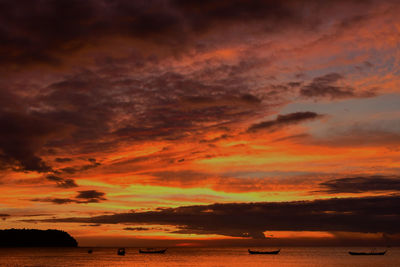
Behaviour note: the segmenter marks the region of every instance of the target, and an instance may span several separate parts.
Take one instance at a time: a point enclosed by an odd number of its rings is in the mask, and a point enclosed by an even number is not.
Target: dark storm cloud
[[[49,174],[51,175],[47,175],[46,178],[47,180],[56,182],[57,186],[57,187],[64,188],[69,188],[78,187],[78,186],[73,179],[67,178],[63,178],[53,174]]]
[[[249,104],[257,104],[261,103],[261,99],[260,99],[255,96],[251,94],[245,94],[241,96],[240,99],[245,102]]]
[[[260,109],[260,104],[261,100],[256,96],[248,93],[248,88],[244,86],[238,87],[237,84],[211,85],[196,80],[189,75],[185,77],[179,74],[170,72],[157,76],[151,77],[138,88],[131,91],[140,98],[142,103],[132,103],[131,108],[136,108],[141,110],[126,126],[121,126],[112,133],[118,138],[122,138],[126,140],[147,140],[152,139],[175,140],[187,137],[194,133],[201,134],[204,128],[198,126],[205,123],[218,125],[221,121],[228,122],[234,122],[238,120],[252,115]],[[139,88],[153,88],[151,92]]]
[[[340,74],[336,73],[331,73],[315,78],[307,85],[303,86],[300,90],[300,94],[305,97],[310,98],[325,97],[333,99],[347,98],[354,97],[371,97],[375,95],[375,93],[371,91],[365,91],[360,93],[356,92],[354,88],[349,86],[343,85],[339,85],[338,82],[344,80],[344,76]]]
[[[59,172],[61,172],[69,174],[73,174],[84,171],[95,168],[101,165],[101,163],[93,161],[89,161],[91,162],[91,164],[87,164],[79,166],[75,166],[73,167],[71,166],[59,169]]]
[[[104,192],[100,192],[96,190],[88,190],[84,191],[77,191],[80,193],[75,197],[80,199],[95,200],[105,200],[105,194]]]
[[[339,193],[360,193],[376,191],[384,191],[393,192],[400,191],[400,177],[380,176],[372,176],[368,177],[359,177],[343,178],[331,180],[321,183],[320,186],[325,189],[319,192],[325,192],[334,194]]]
[[[136,82],[136,86],[116,87],[115,81],[98,77],[92,73],[84,73],[78,76],[50,86],[52,92],[44,96],[41,100],[45,104],[55,107],[55,111],[42,115],[55,120],[59,120],[72,125],[77,129],[70,141],[66,140],[63,142],[78,143],[83,140],[87,144],[91,144],[90,140],[102,135],[112,134],[116,139],[134,140],[163,139],[174,140],[185,136],[185,132],[195,129],[196,122],[210,122],[225,119],[235,119],[239,116],[245,116],[255,111],[248,105],[237,105],[237,103],[230,103],[231,98],[235,98],[245,103],[258,102],[255,96],[246,95],[240,90],[231,86],[224,87],[220,86],[211,86],[175,73],[165,73],[158,75],[152,75]],[[115,120],[120,115],[131,115],[122,123],[113,125]],[[191,105],[198,103],[194,106],[185,106],[184,100],[193,92],[197,93],[189,98]],[[104,146],[112,147],[113,143],[100,144],[96,142],[92,149]],[[203,107],[203,99],[208,99]],[[110,86],[116,89],[110,92]],[[92,99],[98,99],[94,103]]]
[[[339,98],[354,97],[354,89],[350,87],[346,87],[335,85],[336,83],[344,78],[341,74],[335,73],[330,73],[323,76],[317,77],[313,79],[311,83],[301,88],[300,93],[302,96],[309,97],[322,97]]]
[[[109,81],[99,77],[95,73],[85,71],[71,77],[68,77],[64,80],[50,85],[46,88],[42,88],[42,93],[36,100],[35,106],[47,106],[51,107],[51,111],[41,111],[37,113],[42,117],[55,121],[60,121],[76,130],[71,133],[70,137],[57,142],[50,142],[50,145],[57,146],[69,145],[72,143],[77,143],[95,138],[99,135],[105,134],[109,131],[109,127],[108,123],[116,116],[115,107],[120,104],[118,101],[113,102],[113,95],[119,95],[120,92],[111,93],[108,89],[112,86]],[[111,96],[107,95],[109,92]],[[125,106],[121,105],[121,108]]]
[[[56,65],[62,63],[62,54],[68,55],[74,52],[100,43],[113,37],[126,37],[134,39],[140,39],[155,45],[166,47],[174,54],[182,53],[189,44],[203,50],[205,45],[196,43],[197,39],[206,38],[208,33],[216,31],[220,34],[229,32],[228,28],[234,28],[238,25],[252,25],[260,31],[268,33],[277,33],[290,29],[315,30],[323,23],[324,15],[330,7],[344,4],[352,6],[352,10],[372,8],[371,2],[345,1],[311,1],[308,5],[304,5],[303,1],[281,1],[277,0],[263,1],[259,0],[249,1],[238,0],[230,1],[169,1],[128,1],[124,0],[112,1],[98,1],[58,0],[30,1],[26,0],[18,1],[6,0],[0,2],[0,40],[2,44],[0,52],[0,63],[7,64],[21,65],[32,63],[42,63]]]
[[[66,168],[61,168],[60,171],[64,173],[71,174],[75,174],[77,171],[77,169],[73,167],[64,167]]]
[[[79,223],[125,224],[125,223],[171,225],[179,228],[178,232],[187,233],[218,234],[232,236],[263,238],[263,231],[338,231],[372,233],[381,232],[393,234],[399,233],[400,213],[399,208],[400,198],[397,194],[391,196],[352,198],[337,198],[308,201],[278,202],[243,203],[217,204],[200,206],[186,206],[175,208],[161,208],[155,211],[123,213],[83,218],[70,218],[39,220],[37,221],[56,223],[62,222]]]
[[[55,204],[69,204],[74,203],[78,204],[93,203],[98,203],[102,201],[107,200],[105,197],[105,193],[95,190],[87,190],[83,191],[78,191],[78,194],[74,197],[76,198],[50,198],[52,197],[46,198],[38,198],[30,199],[31,201],[36,202],[47,202]]]
[[[253,95],[248,93],[241,95],[240,96],[240,92],[237,92],[238,96],[230,95],[220,95],[219,97],[215,98],[214,98],[210,96],[192,96],[186,97],[183,99],[184,103],[186,102],[191,105],[194,106],[210,106],[227,105],[227,102],[231,102],[238,104],[242,104],[255,105],[259,104],[263,101],[262,100],[256,96]]]
[[[138,227],[125,227],[127,228],[123,228],[123,230],[132,231],[145,231],[152,230],[152,228]]]
[[[92,164],[89,164],[81,166],[80,169],[82,171],[92,169],[97,167],[101,165],[101,163],[96,162],[92,162]]]
[[[60,163],[69,162],[73,160],[70,158],[56,158],[55,161]]]
[[[148,75],[137,80],[133,86],[130,84],[122,86],[119,77],[101,77],[91,71],[83,71],[76,75],[72,75],[39,90],[40,92],[27,101],[21,97],[14,96],[18,108],[32,110],[29,112],[1,113],[0,121],[3,125],[0,130],[0,149],[3,153],[0,158],[2,165],[6,164],[14,168],[28,171],[73,174],[97,167],[101,164],[93,159],[89,159],[90,163],[82,166],[64,166],[60,169],[54,169],[39,156],[44,148],[57,152],[65,148],[75,147],[82,152],[88,153],[115,149],[122,142],[131,142],[147,140],[176,140],[190,136],[201,135],[205,129],[199,125],[204,123],[218,125],[222,121],[227,124],[253,115],[260,110],[262,100],[256,95],[249,93],[248,88],[240,84],[212,85],[198,81],[189,75],[185,76],[171,72]],[[56,158],[55,162],[62,163],[69,162],[71,158]],[[120,117],[125,117],[121,122]]]
[[[296,124],[309,120],[312,120],[320,117],[323,116],[314,112],[306,111],[308,112],[298,112],[282,115],[278,115],[276,119],[275,120],[265,121],[260,123],[254,124],[249,127],[247,131],[250,132],[254,132],[260,130],[275,130],[289,125]]]
[[[96,139],[101,135],[105,135],[109,132],[108,124],[117,114],[112,110],[116,107],[123,108],[118,101],[112,102],[113,98],[106,95],[104,86],[110,86],[108,82],[101,79],[97,80],[97,76],[90,72],[85,72],[65,79],[65,80],[40,89],[34,96],[24,97],[15,94],[10,97],[12,105],[6,103],[0,107],[0,156],[1,166],[7,167],[22,171],[48,172],[58,174],[62,171],[71,174],[97,167],[101,163],[90,161],[87,165],[65,167],[61,170],[54,169],[39,156],[46,150],[56,152],[65,147],[78,146],[82,143],[87,144],[88,148],[83,147],[82,149],[105,148]],[[56,162],[69,162],[71,158],[56,158]],[[96,98],[100,101],[92,101]],[[50,107],[44,109],[41,107]],[[11,112],[8,110],[16,110]]]
[[[99,165],[94,162],[86,167],[64,166],[58,171],[45,160],[43,150],[57,152],[70,148],[77,153],[88,153],[113,150],[123,143],[152,140],[179,140],[202,135],[205,131],[203,124],[215,127],[223,122],[227,132],[231,124],[251,118],[267,109],[269,98],[273,107],[279,106],[276,101],[282,88],[271,88],[275,92],[255,90],[245,76],[267,60],[247,55],[234,63],[207,64],[192,73],[179,74],[173,70],[166,71],[159,62],[161,56],[172,56],[177,59],[188,50],[194,53],[217,49],[217,43],[243,42],[249,29],[263,33],[279,33],[287,29],[317,29],[322,22],[323,14],[330,6],[347,5],[349,1],[315,2],[307,6],[301,1],[210,1],[79,1],[75,0],[11,1],[0,1],[0,63],[7,71],[18,70],[36,64],[63,64],[65,58],[74,60],[74,51],[84,50],[94,57],[96,71],[84,62],[77,69],[75,60],[73,71],[68,69],[48,80],[49,84],[41,85],[44,80],[25,87],[26,92],[15,85],[17,90],[0,88],[0,153],[0,168],[12,168],[23,171],[74,174]],[[351,3],[364,12],[373,6],[355,1]],[[134,51],[119,48],[113,40],[117,40]],[[56,163],[69,162],[60,157]],[[286,88],[301,85],[287,83]],[[240,25],[256,27],[236,27]],[[12,93],[20,89],[20,94]],[[120,52],[124,55],[115,57]]]
[[[10,112],[3,110],[0,106],[0,159],[3,163],[13,167],[17,170],[24,171],[48,172],[52,170],[50,166],[45,163],[42,158],[37,155],[37,151],[45,144],[46,140],[49,136],[58,132],[58,131],[55,127],[60,125],[49,120],[30,114],[15,112]]]
[[[0,168],[11,168],[18,171],[52,172],[53,168],[40,157],[40,150],[47,145],[47,142],[50,138],[56,140],[64,136],[65,126],[61,122],[52,120],[34,112],[28,111],[33,107],[29,105],[31,99],[17,94],[6,87],[0,86]]]

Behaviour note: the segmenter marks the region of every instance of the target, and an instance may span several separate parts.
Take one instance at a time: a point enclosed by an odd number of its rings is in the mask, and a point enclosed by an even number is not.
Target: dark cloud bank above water
[[[325,192],[333,194],[340,193],[360,193],[377,191],[388,192],[396,192],[400,191],[400,177],[394,176],[381,176],[377,175],[375,176],[365,177],[361,176],[357,177],[342,178],[330,180],[322,183],[319,185],[324,189],[319,192]]]
[[[244,203],[217,204],[198,206],[184,206],[176,208],[161,208],[155,211],[141,212],[119,213],[111,215],[98,216],[83,218],[76,217],[55,219],[40,220],[41,222],[62,223],[121,224],[129,224],[138,225],[145,224],[178,226],[176,233],[197,234],[215,234],[238,237],[266,238],[262,232],[269,231],[326,231],[333,232],[337,231],[350,232],[395,234],[400,233],[398,226],[400,222],[400,197],[396,195],[388,196],[351,198],[336,198],[307,201],[279,202]]]

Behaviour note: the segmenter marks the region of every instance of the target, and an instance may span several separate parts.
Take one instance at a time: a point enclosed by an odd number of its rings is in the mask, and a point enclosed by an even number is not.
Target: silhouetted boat
[[[163,249],[159,250],[151,248],[146,248],[148,249],[139,249],[139,253],[157,254],[161,254],[166,252],[167,249]]]
[[[125,248],[119,248],[117,252],[118,255],[124,256],[125,254]]]
[[[88,254],[92,254],[93,252],[92,248],[91,250],[90,248],[88,251]]]
[[[355,252],[349,251],[349,254],[352,255],[385,255],[386,251],[386,250],[382,252],[357,252]]]
[[[248,252],[251,254],[276,254],[274,255],[279,254],[280,250],[281,249],[274,251],[256,251],[248,249]]]

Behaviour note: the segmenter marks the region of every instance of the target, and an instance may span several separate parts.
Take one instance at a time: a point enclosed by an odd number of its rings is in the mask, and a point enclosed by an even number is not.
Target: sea
[[[48,266],[54,267],[90,266],[100,267],[105,266],[187,266],[226,266],[235,267],[252,266],[286,267],[301,266],[307,267],[318,266],[326,267],[333,266],[339,266],[356,267],[360,266],[383,267],[400,266],[400,247],[389,248],[385,256],[350,256],[347,251],[364,251],[369,252],[372,248],[354,247],[282,247],[279,255],[250,255],[245,247],[221,248],[168,248],[165,254],[139,254],[138,248],[126,248],[126,256],[117,256],[117,248],[89,248],[79,247],[77,248],[0,248],[0,266],[25,266],[29,267]],[[274,250],[278,248],[251,248],[255,250]],[[89,254],[88,249],[93,249],[93,253]]]

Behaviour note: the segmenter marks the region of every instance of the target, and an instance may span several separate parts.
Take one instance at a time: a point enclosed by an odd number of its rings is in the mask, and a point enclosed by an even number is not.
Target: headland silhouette
[[[78,245],[77,241],[70,235],[66,232],[60,230],[56,230],[48,229],[50,230],[27,229],[7,229],[5,230],[0,230],[0,247],[77,247]]]

